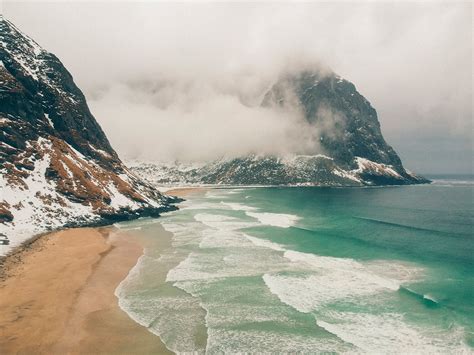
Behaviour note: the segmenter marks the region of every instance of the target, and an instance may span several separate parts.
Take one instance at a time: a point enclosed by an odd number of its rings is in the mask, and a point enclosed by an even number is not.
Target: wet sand
[[[164,193],[168,195],[184,198],[196,194],[201,194],[207,190],[209,188],[199,187],[178,187],[180,188],[175,188],[165,191]]]
[[[124,279],[142,253],[143,249],[137,238],[114,231],[110,226],[106,228],[83,228],[66,230],[46,235],[36,240],[22,250],[6,259],[2,266],[2,279],[0,283],[0,353],[5,354],[16,353],[25,354],[36,353],[77,354],[106,353],[163,354],[170,353],[158,337],[133,321],[119,307],[114,292],[119,283]]]

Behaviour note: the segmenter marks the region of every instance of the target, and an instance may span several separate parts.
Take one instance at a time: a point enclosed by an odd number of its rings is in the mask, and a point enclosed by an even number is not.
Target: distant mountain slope
[[[46,51],[30,38],[23,34],[10,22],[0,16],[0,162],[1,166],[0,189],[0,232],[10,238],[13,245],[37,232],[69,225],[81,225],[148,215],[156,215],[160,212],[175,208],[169,204],[173,200],[162,195],[154,188],[140,179],[126,168],[112,148],[103,131],[90,112],[83,94],[75,84],[71,75],[54,55]]]
[[[364,97],[358,92],[353,84],[332,73],[303,71],[295,74],[284,75],[265,93],[262,103],[263,107],[288,108],[290,112],[299,112],[307,124],[307,128],[316,142],[313,151],[280,157],[255,154],[194,165],[161,163],[150,164],[135,164],[133,168],[138,174],[158,184],[177,183],[247,185],[304,185],[337,186],[397,185],[425,183],[430,182],[405,170],[399,157],[392,147],[387,144],[382,135],[376,111]]]
[[[189,184],[198,185],[276,185],[321,186],[355,186],[398,185],[421,183],[425,183],[429,181],[407,172],[409,179],[399,174],[392,166],[373,162],[363,158],[356,158],[356,169],[345,169],[336,163],[333,158],[323,155],[296,155],[284,157],[251,155],[239,158],[225,158],[206,163],[195,164],[148,162],[130,162],[129,165],[131,170],[144,179],[155,185],[185,185]]]

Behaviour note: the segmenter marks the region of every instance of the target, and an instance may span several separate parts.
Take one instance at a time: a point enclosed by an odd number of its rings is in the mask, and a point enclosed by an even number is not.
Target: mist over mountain
[[[304,71],[288,72],[280,76],[275,84],[266,91],[260,105],[253,110],[265,109],[274,116],[275,123],[289,121],[289,129],[285,130],[287,140],[273,140],[272,145],[278,149],[268,150],[258,149],[232,156],[228,152],[216,151],[220,156],[197,164],[180,161],[160,163],[144,163],[139,161],[134,164],[132,169],[139,175],[155,184],[190,184],[265,185],[362,186],[367,185],[398,185],[429,182],[405,170],[399,157],[383,138],[376,112],[367,99],[358,92],[353,84],[328,70],[306,68]],[[265,134],[264,130],[257,138]],[[268,145],[268,139],[262,139]]]
[[[471,165],[472,71],[472,13],[470,3],[446,4],[441,3],[275,4],[253,3],[226,4],[116,3],[98,3],[85,7],[74,3],[62,4],[7,2],[3,11],[48,49],[55,52],[72,72],[89,101],[90,107],[120,155],[129,159],[162,160],[176,159],[192,160],[213,159],[218,151],[234,156],[257,150],[275,151],[300,149],[312,144],[311,137],[303,137],[295,149],[295,137],[307,132],[303,127],[291,124],[296,133],[288,127],[288,122],[301,122],[301,116],[286,114],[283,123],[279,112],[259,106],[264,94],[288,69],[295,70],[329,68],[354,84],[359,92],[377,109],[382,131],[409,168],[420,171],[468,171]],[[181,134],[163,134],[159,132],[177,132]],[[135,144],[138,138],[143,144]]]

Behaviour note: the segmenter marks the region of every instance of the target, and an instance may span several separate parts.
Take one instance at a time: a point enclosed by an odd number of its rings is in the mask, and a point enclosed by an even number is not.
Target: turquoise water
[[[211,189],[183,203],[180,210],[166,215],[157,220],[147,219],[119,224],[121,228],[138,228],[150,243],[140,261],[116,291],[122,308],[134,319],[162,338],[168,348],[176,352],[221,353],[355,352],[370,353],[474,353],[474,289],[473,182],[470,177],[456,180],[446,177],[437,179],[434,185],[381,188],[267,188]],[[160,225],[173,234],[170,248],[154,248]]]

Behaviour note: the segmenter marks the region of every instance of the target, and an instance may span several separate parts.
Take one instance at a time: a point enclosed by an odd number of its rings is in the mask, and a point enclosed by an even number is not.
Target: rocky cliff
[[[21,32],[9,21],[0,16],[0,164],[1,168],[0,187],[0,232],[8,237],[14,245],[33,234],[60,227],[96,224],[142,216],[155,216],[164,211],[175,208],[170,204],[173,200],[161,194],[154,188],[139,178],[123,164],[110,144],[101,128],[90,112],[83,94],[75,84],[72,77],[56,56],[46,51],[30,38]]]

